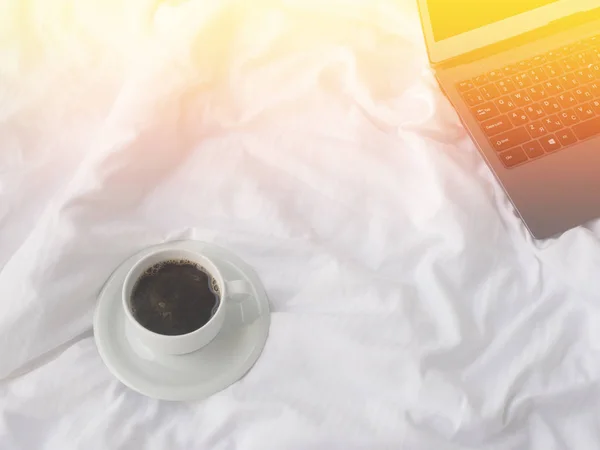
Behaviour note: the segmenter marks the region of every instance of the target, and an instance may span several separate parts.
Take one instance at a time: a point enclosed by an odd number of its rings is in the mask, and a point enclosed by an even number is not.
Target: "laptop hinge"
[[[431,67],[435,71],[470,63],[520,46],[552,35],[565,30],[565,29],[578,26],[595,21],[600,19],[600,7],[591,11],[577,13],[550,23],[543,27],[475,50],[465,54],[454,57],[438,63],[431,63]]]

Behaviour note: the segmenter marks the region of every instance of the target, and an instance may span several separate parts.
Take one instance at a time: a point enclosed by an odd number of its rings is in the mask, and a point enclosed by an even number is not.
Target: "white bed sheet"
[[[405,449],[409,450],[496,449],[600,449],[599,359],[600,228],[596,222],[568,232],[556,240],[533,242],[434,83],[428,68],[413,0],[351,1],[111,1],[7,0],[0,9],[0,449],[299,449]],[[206,401],[180,404],[149,400],[123,387],[103,366],[92,339],[91,324],[97,292],[113,269],[129,255],[148,245],[181,238],[203,239],[231,248],[256,268],[269,293],[273,309],[270,336],[261,359],[243,380]]]

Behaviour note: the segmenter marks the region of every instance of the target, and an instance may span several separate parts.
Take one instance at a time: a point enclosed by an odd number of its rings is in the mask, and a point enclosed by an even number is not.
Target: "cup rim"
[[[214,262],[208,257],[200,252],[184,249],[172,248],[174,249],[161,249],[144,256],[137,261],[129,270],[124,280],[121,293],[122,299],[122,307],[128,320],[137,328],[143,332],[154,337],[167,340],[178,340],[203,333],[216,318],[224,306],[224,301],[226,289],[226,283],[220,271]],[[159,254],[174,252],[182,254],[189,254],[204,261],[200,262],[195,261],[190,258],[191,261],[203,266],[211,276],[215,277],[220,285],[220,293],[219,304],[216,310],[208,321],[202,326],[188,333],[176,335],[166,335],[155,332],[143,326],[134,316],[130,307],[129,297],[126,293],[130,285],[132,290],[139,278],[139,274],[136,280],[132,280],[132,274],[150,258]],[[211,268],[206,268],[202,263],[208,262]]]

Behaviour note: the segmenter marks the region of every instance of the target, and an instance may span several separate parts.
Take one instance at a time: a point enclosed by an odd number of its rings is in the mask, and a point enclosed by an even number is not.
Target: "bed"
[[[414,0],[343,1],[291,0],[217,1],[7,1],[0,6],[0,446],[2,450],[34,449],[447,450],[588,450],[600,448],[599,387],[600,226],[594,221],[547,241],[532,240],[430,74]],[[124,387],[104,366],[93,341],[92,320],[98,292],[119,263],[146,246],[181,239],[197,239],[227,247],[253,266],[263,282],[271,303],[271,325],[266,347],[253,369],[241,381],[204,401],[176,403],[148,399]]]

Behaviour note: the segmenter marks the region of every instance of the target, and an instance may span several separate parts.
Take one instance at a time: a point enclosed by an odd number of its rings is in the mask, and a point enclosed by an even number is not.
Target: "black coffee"
[[[134,286],[131,298],[131,306],[133,315],[140,324],[149,330],[159,334],[168,335],[180,335],[189,333],[202,327],[208,322],[216,310],[219,304],[218,288],[213,278],[193,262],[186,260],[172,260],[159,263],[146,270]]]

